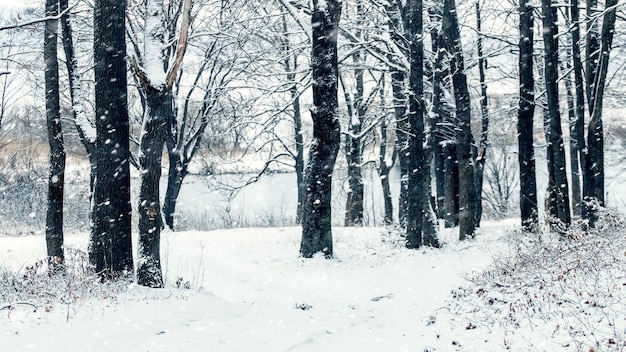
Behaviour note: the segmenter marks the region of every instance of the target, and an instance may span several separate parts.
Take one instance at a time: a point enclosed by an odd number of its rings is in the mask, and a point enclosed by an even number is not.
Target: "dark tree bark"
[[[326,258],[331,258],[333,254],[333,247],[331,223],[331,194],[333,169],[340,146],[340,126],[338,118],[338,100],[337,96],[338,80],[337,47],[337,34],[341,11],[341,2],[336,0],[323,1],[313,0],[312,28],[312,51],[311,58],[313,86],[313,107],[311,111],[313,122],[313,140],[309,153],[308,163],[305,174],[305,182],[306,196],[303,207],[302,236],[300,252],[303,257],[308,258],[319,252],[323,253]]]
[[[172,105],[172,95],[169,89],[158,89],[148,86],[146,92],[146,110],[143,123],[140,144],[139,161],[141,178],[138,210],[139,214],[139,232],[137,276],[138,284],[155,288],[163,287],[163,281],[160,258],[160,234],[163,226],[160,211],[160,193],[159,186],[161,175],[162,155],[165,139],[168,119],[173,114]]]
[[[408,35],[410,51],[409,59],[410,65],[409,86],[410,90],[408,119],[409,123],[409,146],[408,150],[409,156],[408,189],[408,206],[406,232],[406,248],[419,248],[424,244],[429,246],[438,247],[439,243],[436,220],[431,205],[430,164],[427,156],[427,152],[424,148],[426,138],[424,118],[423,81],[424,72],[423,67],[424,61],[423,38],[423,5],[421,0],[411,0],[407,2],[408,14]]]
[[[450,70],[452,74],[456,107],[456,114],[458,119],[457,136],[457,150],[459,174],[459,238],[462,240],[475,237],[476,219],[476,205],[478,201],[474,181],[474,169],[472,161],[471,148],[472,141],[470,97],[465,72],[464,62],[455,3],[454,0],[444,0],[444,12],[443,25],[444,33],[450,54]]]
[[[97,177],[95,181],[94,194],[93,225],[90,238],[89,257],[97,272],[105,279],[133,274],[133,265],[131,231],[129,124],[127,101],[126,52],[125,37],[125,1],[113,0],[96,0],[94,8],[94,62],[97,147],[96,157]]]
[[[398,218],[400,226],[405,227],[408,205],[408,169],[408,139],[407,98],[405,92],[406,73],[402,71],[393,69],[391,73],[395,120],[396,124],[396,140],[395,147],[399,165],[400,173],[400,188],[398,208]]]
[[[607,0],[602,25],[601,39],[598,56],[594,71],[593,83],[587,82],[589,102],[590,118],[587,137],[587,153],[585,161],[584,184],[584,207],[583,216],[588,219],[591,226],[595,226],[598,216],[596,207],[605,205],[604,172],[604,140],[602,116],[603,101],[613,36],[615,28],[617,0]]]
[[[393,224],[393,206],[392,197],[389,179],[389,175],[395,161],[396,157],[395,153],[392,154],[389,164],[386,157],[387,155],[388,140],[389,118],[387,114],[388,109],[385,103],[385,98],[387,93],[384,74],[381,76],[381,88],[379,92],[381,104],[381,108],[385,115],[381,122],[380,131],[379,158],[377,167],[379,178],[381,182],[383,201],[384,211],[383,224],[388,226]]]
[[[456,142],[450,142],[444,143],[443,150],[445,159],[444,164],[445,183],[444,194],[444,206],[445,212],[444,216],[446,228],[451,228],[459,225],[459,172]]]
[[[557,12],[556,7],[553,7],[551,0],[542,0],[543,27],[544,29],[543,34],[545,50],[545,66],[544,64],[547,105],[547,115],[550,124],[548,145],[552,151],[553,162],[549,166],[553,167],[554,175],[549,181],[549,186],[552,193],[556,194],[556,206],[558,218],[565,227],[569,226],[571,219],[565,152],[561,123],[559,104],[558,79],[558,41]]]
[[[582,176],[584,181],[584,165],[585,149],[584,126],[585,121],[584,117],[585,105],[584,98],[585,94],[584,89],[584,78],[582,70],[582,62],[579,44],[581,39],[580,36],[580,30],[579,5],[578,0],[571,0],[571,5],[570,9],[571,13],[572,28],[571,32],[572,44],[572,63],[574,75],[575,95],[575,122],[572,127],[571,131],[572,145],[576,150],[578,165],[572,166],[576,171],[580,170],[577,175],[571,174],[578,179]],[[582,198],[579,203],[575,212],[582,214]]]
[[[139,237],[137,278],[138,284],[155,288],[159,288],[164,286],[160,258],[160,237],[163,226],[160,210],[160,187],[162,156],[168,128],[175,117],[172,88],[185,52],[191,2],[185,0],[182,11],[181,29],[176,48],[174,63],[170,66],[169,62],[173,49],[166,44],[171,40],[166,36],[168,25],[162,0],[145,1],[146,17],[144,43],[144,60],[147,71],[135,65],[135,71],[143,89],[146,104],[144,114],[139,149],[140,188],[138,209],[139,215]]]
[[[534,90],[535,85],[533,64],[534,30],[534,19],[532,3],[528,0],[520,0],[519,10],[520,14],[519,30],[520,34],[519,49],[520,95],[519,102],[517,128],[518,132],[518,154],[520,178],[520,199],[521,223],[523,231],[532,232],[538,231],[538,215],[537,188],[535,159],[533,145],[533,121],[535,109],[535,99]]]
[[[65,164],[66,155],[60,114],[59,91],[59,73],[57,51],[57,36],[58,20],[48,20],[45,22],[44,37],[45,87],[45,98],[48,138],[50,148],[48,188],[46,223],[46,235],[47,253],[52,268],[63,263],[64,258],[63,209]],[[57,0],[46,0],[45,6],[46,16],[50,17],[58,15],[59,4]]]
[[[431,114],[432,123],[431,130],[431,145],[434,162],[434,168],[437,218],[445,219],[445,157],[443,145],[444,140],[443,125],[443,117],[445,113],[443,105],[445,100],[443,97],[443,91],[444,79],[449,73],[445,71],[443,64],[445,53],[441,40],[442,36],[439,32],[437,25],[432,25],[430,33],[431,37],[431,46],[432,52],[436,54],[433,67],[432,80],[433,92]],[[432,4],[429,9],[429,13],[430,19],[433,24],[441,23],[442,18],[441,7],[437,4]]]
[[[489,124],[489,115],[487,90],[487,86],[485,78],[486,61],[483,54],[481,20],[480,5],[478,0],[475,5],[476,9],[478,38],[477,39],[477,47],[479,76],[481,92],[481,134],[476,157],[476,173],[475,177],[477,198],[476,221],[476,226],[479,227],[482,216],[482,201],[483,179],[484,168],[487,155]]]
[[[600,55],[600,44],[599,21],[598,15],[599,9],[597,0],[586,0],[586,37],[585,66],[585,78],[586,84],[587,102],[590,116],[592,113],[596,94],[595,79],[597,74],[598,62]]]
[[[391,168],[386,161],[388,138],[387,134],[388,124],[386,117],[382,122],[381,127],[381,131],[379,151],[379,165],[378,172],[381,183],[383,193],[384,215],[384,225],[389,225],[393,224],[393,208],[392,197],[390,187],[389,176]],[[395,158],[395,154],[392,158],[392,163]],[[382,92],[381,94],[384,94],[384,88]]]

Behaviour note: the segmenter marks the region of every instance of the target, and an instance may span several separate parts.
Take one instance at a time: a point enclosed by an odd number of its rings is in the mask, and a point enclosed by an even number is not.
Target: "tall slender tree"
[[[409,110],[408,114],[409,130],[409,144],[408,153],[410,157],[408,177],[408,206],[406,232],[406,248],[419,248],[424,244],[435,247],[439,246],[436,217],[431,206],[430,164],[425,147],[426,135],[424,119],[424,91],[423,82],[424,70],[423,25],[423,4],[421,0],[409,0],[407,4],[408,24],[407,31],[409,43],[409,60],[410,64],[409,85]]]
[[[597,53],[590,53],[588,57],[596,57],[596,61],[590,64],[588,70],[593,71],[593,76],[588,76],[587,87],[588,104],[590,115],[587,137],[587,153],[585,157],[585,166],[583,186],[584,206],[582,215],[590,220],[590,225],[594,226],[597,219],[597,206],[605,206],[604,165],[604,136],[602,116],[603,100],[610,55],[615,27],[617,0],[607,0],[603,17],[600,41]],[[591,32],[588,36],[590,42],[594,42],[593,38],[595,33]]]
[[[338,80],[337,37],[338,27],[341,15],[341,2],[337,0],[314,0],[311,19],[312,31],[312,52],[311,57],[313,88],[313,105],[311,112],[313,123],[313,138],[305,174],[305,188],[306,196],[303,207],[302,238],[300,252],[303,257],[308,258],[319,252],[323,253],[325,257],[329,258],[333,257],[333,245],[331,223],[331,194],[333,169],[340,146],[340,126],[338,118]]]
[[[467,82],[456,7],[455,0],[444,0],[443,19],[442,25],[450,57],[450,69],[452,77],[458,122],[456,130],[457,140],[457,150],[459,174],[459,236],[461,240],[475,237],[476,219],[476,205],[478,201],[474,181],[474,169],[472,159],[471,147],[472,141],[470,97]]]
[[[544,67],[545,73],[546,96],[547,102],[547,117],[549,120],[549,130],[548,151],[552,150],[552,162],[549,166],[554,168],[550,176],[549,185],[551,197],[557,197],[554,201],[557,216],[564,226],[568,227],[571,221],[568,180],[567,177],[565,151],[559,106],[558,75],[558,44],[557,9],[553,5],[551,0],[542,0],[543,29],[543,35],[545,51],[545,63]]]
[[[490,120],[489,115],[489,106],[485,73],[486,66],[486,62],[483,51],[482,18],[480,8],[480,3],[478,0],[475,5],[476,11],[478,37],[477,42],[478,65],[481,96],[480,106],[481,108],[481,131],[478,149],[478,155],[476,155],[476,171],[475,180],[477,196],[476,222],[476,226],[480,226],[483,211],[482,204],[483,178],[484,168],[487,156],[489,125]]]
[[[89,258],[96,271],[104,278],[111,278],[133,274],[133,264],[131,231],[129,121],[127,98],[125,23],[126,0],[96,0],[94,6],[94,66],[95,88],[96,126],[97,135],[96,146],[96,159],[97,177],[95,181],[92,219],[93,223],[89,248]]]
[[[50,149],[48,188],[48,197],[46,219],[46,232],[47,254],[53,267],[63,263],[64,255],[63,245],[64,241],[63,226],[63,210],[64,182],[66,154],[60,114],[59,81],[59,72],[57,50],[57,39],[58,19],[49,19],[45,21],[44,38],[44,59],[46,67],[45,74],[45,98],[48,138]],[[45,7],[46,17],[58,16],[59,8],[58,0],[46,0]]]
[[[574,75],[575,107],[575,122],[571,130],[574,143],[572,143],[576,149],[578,164],[571,167],[575,170],[580,170],[580,172],[572,172],[572,177],[578,177],[582,176],[584,181],[584,161],[585,143],[584,132],[585,98],[583,68],[580,49],[581,33],[579,0],[571,0],[570,13],[572,25],[571,35],[572,45],[572,66]],[[577,207],[577,213],[582,214],[582,196],[580,202]]]

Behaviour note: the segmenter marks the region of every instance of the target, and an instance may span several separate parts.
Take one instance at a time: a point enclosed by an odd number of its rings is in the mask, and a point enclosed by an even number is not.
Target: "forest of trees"
[[[563,234],[578,217],[594,226],[599,208],[605,206],[605,134],[603,108],[622,65],[610,61],[620,4],[615,0],[562,3],[551,0],[521,0],[516,4],[496,4],[489,0],[458,4],[454,0],[426,1],[329,0],[248,2],[241,0],[96,0],[92,3],[49,0],[1,14],[0,37],[9,38],[0,48],[0,127],[7,132],[7,119],[43,102],[49,147],[46,240],[51,262],[63,269],[64,189],[68,135],[80,142],[81,153],[89,163],[90,237],[89,260],[103,279],[136,275],[139,285],[162,288],[160,237],[165,225],[176,231],[176,205],[190,166],[213,154],[245,161],[247,157],[262,155],[264,162],[253,181],[277,165],[296,171],[298,207],[296,220],[302,227],[301,256],[333,258],[332,207],[344,206],[345,226],[364,226],[364,167],[374,164],[383,194],[384,225],[399,227],[409,249],[440,246],[439,221],[447,227],[457,227],[460,241],[475,237],[484,215],[507,216],[506,203],[516,188],[522,230],[540,232],[540,218],[545,218],[551,229]],[[331,201],[337,168],[346,168],[347,201],[343,205]],[[138,182],[137,229],[132,226],[131,182]],[[399,199],[392,199],[389,173],[394,167],[400,171]],[[537,175],[540,169],[548,174],[545,202],[541,203]],[[517,161],[507,163],[509,150],[502,147],[501,138],[513,139]],[[133,258],[131,232],[138,232],[138,258]],[[159,194],[162,169],[167,170],[167,192]],[[0,147],[7,148],[10,133],[3,131]],[[545,151],[545,161],[536,157],[538,147]],[[46,94],[28,93],[40,85]]]

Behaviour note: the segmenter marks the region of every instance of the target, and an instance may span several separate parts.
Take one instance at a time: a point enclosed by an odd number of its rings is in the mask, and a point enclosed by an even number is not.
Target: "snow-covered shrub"
[[[5,230],[10,229],[15,232],[10,235],[18,235],[24,233],[32,233],[45,228],[47,183],[47,169],[34,164],[30,164],[26,166],[15,165],[11,167],[7,167],[0,170],[0,202],[2,205],[0,208],[0,227]]]
[[[87,253],[81,250],[70,248],[65,248],[66,257],[62,268],[56,272],[52,268],[49,258],[44,258],[26,266],[17,273],[4,268],[0,268],[0,310],[10,311],[22,306],[31,307],[34,311],[43,310],[47,312],[59,308],[67,309],[67,319],[70,319],[70,308],[92,299],[102,299],[115,300],[120,292],[128,288],[128,283],[123,280],[103,283],[89,264]]]
[[[0,222],[4,234],[13,236],[27,234],[43,233],[45,226],[47,206],[48,167],[34,163],[29,163],[21,166],[17,165],[0,170]],[[89,225],[89,191],[88,176],[71,174],[66,174],[65,183],[64,218],[65,231],[85,231]]]
[[[509,252],[501,255],[486,271],[471,278],[471,285],[453,290],[453,300],[450,304],[453,324],[460,331],[465,330],[496,343],[500,349],[531,350],[622,351],[626,350],[626,223],[621,215],[611,210],[601,209],[599,222],[595,228],[588,228],[584,222],[575,223],[565,234],[544,233],[540,236],[514,232],[509,235]]]

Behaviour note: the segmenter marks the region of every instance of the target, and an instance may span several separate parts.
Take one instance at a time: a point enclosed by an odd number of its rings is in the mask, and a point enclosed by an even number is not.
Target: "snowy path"
[[[297,257],[300,235],[299,228],[259,228],[202,232],[165,233],[163,242],[164,267],[171,286],[162,290],[151,290],[134,286],[115,301],[80,302],[67,306],[57,304],[51,312],[24,307],[9,311],[0,311],[0,351],[357,351],[420,351],[436,342],[436,330],[426,327],[431,313],[444,305],[452,289],[463,283],[465,274],[491,263],[490,252],[502,244],[498,240],[508,223],[486,224],[478,240],[465,243],[453,241],[442,250],[427,249],[411,251],[381,241],[381,229],[368,229],[334,228],[336,259],[326,260],[319,258],[304,260]],[[0,265],[17,269],[43,256],[45,243],[42,236],[17,238],[0,237]],[[86,234],[67,238],[70,247],[86,248]],[[179,276],[192,285],[190,290],[171,288]],[[443,236],[454,237],[450,232]]]

